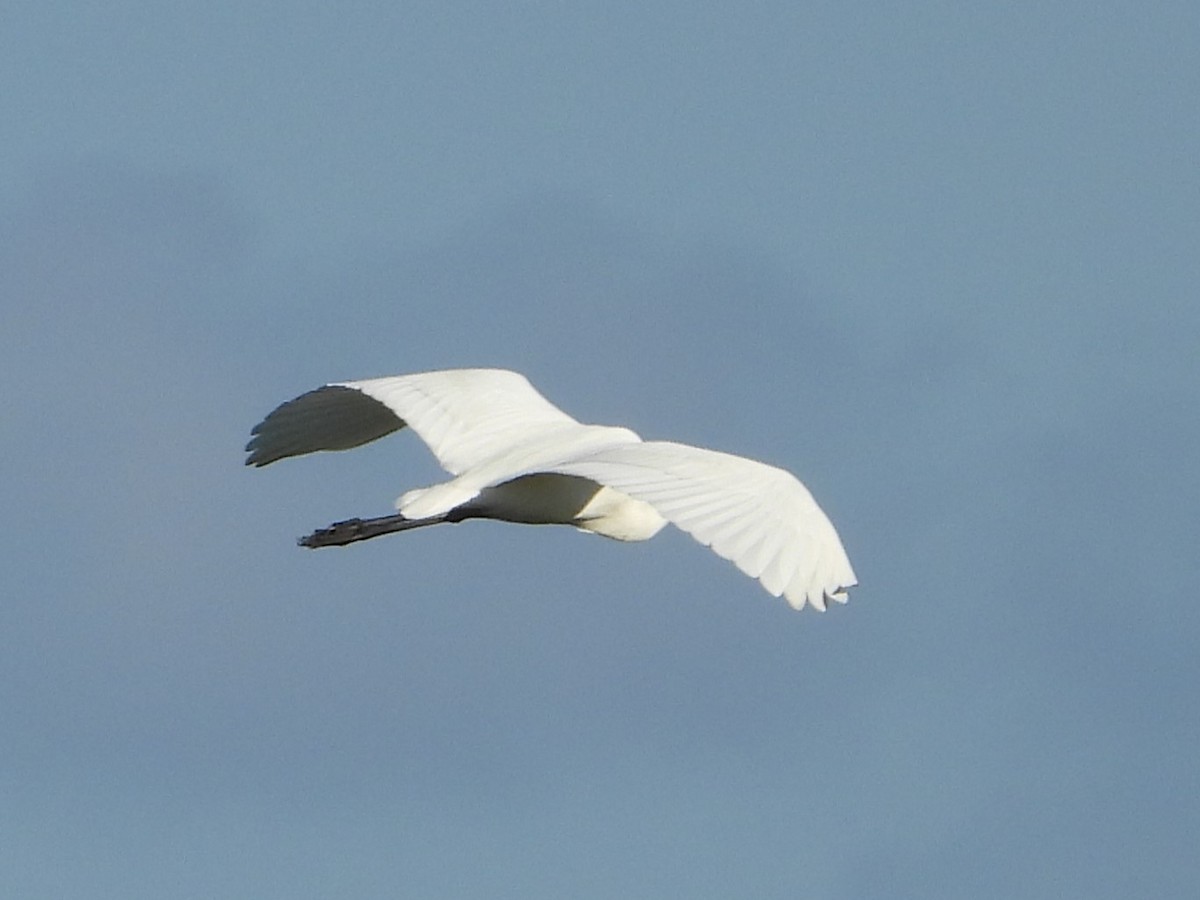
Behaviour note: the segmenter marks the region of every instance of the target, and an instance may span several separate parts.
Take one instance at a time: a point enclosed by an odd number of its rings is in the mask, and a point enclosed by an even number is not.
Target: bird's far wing
[[[254,429],[247,464],[263,465],[285,457],[326,449],[346,449],[368,442],[408,424],[428,446],[444,469],[455,475],[488,459],[546,424],[576,423],[572,418],[550,403],[520,374],[506,370],[464,369],[405,375],[328,385],[281,405]]]
[[[745,458],[670,442],[643,442],[611,447],[554,467],[554,471],[588,478],[649,503],[665,518],[757,580],[774,596],[782,595],[798,610],[807,603],[824,611],[827,598],[843,603],[847,601],[846,589],[858,583],[834,527],[807,490],[794,476],[783,470]]]

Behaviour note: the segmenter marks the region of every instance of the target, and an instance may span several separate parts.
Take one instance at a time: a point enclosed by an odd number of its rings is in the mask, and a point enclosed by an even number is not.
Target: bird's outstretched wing
[[[676,443],[651,441],[611,447],[553,467],[553,471],[587,478],[650,504],[665,518],[752,577],[774,596],[783,595],[797,610],[807,604],[824,611],[827,599],[845,603],[847,589],[858,582],[834,527],[807,490],[794,476],[783,470],[745,458]]]
[[[280,459],[321,450],[340,450],[362,445],[408,425],[426,443],[444,469],[455,475],[488,459],[499,448],[526,441],[542,426],[576,422],[537,392],[523,375],[510,371],[490,369],[465,369],[433,372],[326,385],[280,405],[252,430],[246,465],[263,466]]]

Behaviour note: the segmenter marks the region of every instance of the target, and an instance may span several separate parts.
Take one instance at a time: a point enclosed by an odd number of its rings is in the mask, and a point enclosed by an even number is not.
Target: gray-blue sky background
[[[24,897],[1068,897],[1195,896],[1200,838],[1197,386],[1200,382],[1200,13],[1193,4],[768,4],[198,4],[13,2],[0,32],[0,446],[8,473],[0,481],[0,893]],[[241,450],[251,426],[277,403],[323,382],[460,365],[510,365],[577,417],[762,458],[797,471],[837,523],[862,582],[847,608],[798,614],[677,531],[633,547],[573,532],[473,523],[312,554],[295,548],[294,536],[348,515],[385,513],[396,494],[439,477],[429,454],[410,433],[362,449],[244,470]]]

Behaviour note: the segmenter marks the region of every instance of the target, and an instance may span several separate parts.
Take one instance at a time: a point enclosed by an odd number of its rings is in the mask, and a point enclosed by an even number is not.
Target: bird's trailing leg
[[[355,518],[333,524],[298,539],[298,545],[313,549],[330,546],[340,546],[377,537],[382,535],[450,521],[447,515],[416,519],[409,519],[399,514],[391,515],[367,519]]]

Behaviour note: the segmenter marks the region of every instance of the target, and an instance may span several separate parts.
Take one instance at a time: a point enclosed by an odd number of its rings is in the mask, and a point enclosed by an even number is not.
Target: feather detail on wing
[[[304,394],[279,406],[251,430],[252,437],[246,447],[248,454],[245,465],[264,466],[284,458],[302,455],[318,451],[349,449],[375,440],[403,427],[406,423],[386,406],[358,390],[351,387],[328,385]]]
[[[468,369],[452,370],[343,383],[345,387],[354,388],[384,404],[409,425],[427,445],[445,470],[455,475],[491,459],[498,450],[528,442],[542,426],[577,422],[549,402],[520,374],[506,370]]]
[[[835,529],[805,487],[789,472],[752,460],[682,444],[653,441],[616,446],[552,467],[552,471],[588,478],[652,505],[662,516],[758,581],[774,596],[783,595],[797,610],[807,604],[824,611],[827,600],[846,602],[846,589],[858,583]]]

